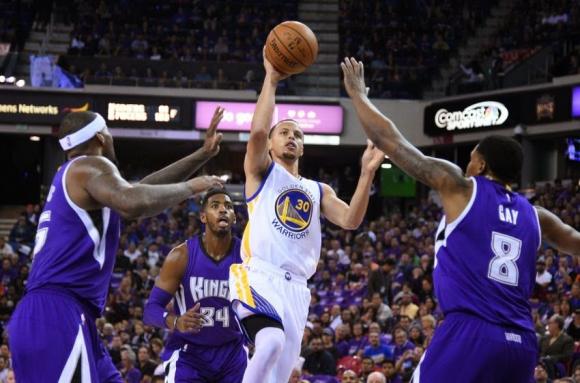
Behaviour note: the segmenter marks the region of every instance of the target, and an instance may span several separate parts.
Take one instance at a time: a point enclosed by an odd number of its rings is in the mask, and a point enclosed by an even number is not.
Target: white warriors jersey
[[[322,188],[318,182],[303,178],[297,178],[290,173],[282,166],[273,161],[255,194],[247,199],[249,221],[244,232],[242,242],[242,257],[245,263],[254,258],[308,279],[315,273],[320,255],[321,247],[321,234],[320,211],[322,195]]]

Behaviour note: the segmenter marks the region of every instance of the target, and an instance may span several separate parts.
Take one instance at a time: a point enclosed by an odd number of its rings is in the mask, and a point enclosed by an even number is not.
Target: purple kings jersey
[[[106,299],[120,235],[120,216],[109,208],[105,208],[89,212],[76,205],[70,198],[67,192],[65,182],[67,172],[71,164],[81,156],[61,165],[56,173],[49,191],[44,209],[39,219],[35,242],[33,261],[27,285],[27,291],[44,288],[58,289],[75,297],[86,307],[91,310],[91,314],[98,316],[104,307]]]
[[[188,333],[172,332],[167,347],[175,349],[185,343],[196,345],[219,346],[242,338],[242,334],[235,317],[229,299],[229,269],[232,264],[242,262],[240,254],[240,240],[234,237],[230,248],[226,256],[219,263],[210,258],[203,246],[201,237],[197,236],[187,241],[188,257],[188,263],[179,288],[174,298],[174,308],[180,316],[200,302],[200,312],[204,317],[204,323],[200,332],[192,334]]]
[[[486,321],[503,326],[534,330],[529,301],[535,282],[535,262],[537,249],[541,243],[541,234],[536,210],[525,198],[484,177],[473,177],[474,187],[472,196],[464,212],[453,222],[446,225],[444,217],[437,230],[435,250],[436,255],[434,274],[435,292],[444,313],[462,312],[477,316]]]

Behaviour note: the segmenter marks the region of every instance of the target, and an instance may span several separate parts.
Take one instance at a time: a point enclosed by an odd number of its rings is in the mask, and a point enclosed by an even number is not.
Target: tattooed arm
[[[364,71],[363,64],[347,57],[341,65],[344,75],[344,81],[347,92],[351,98],[363,128],[371,141],[388,156],[395,165],[414,178],[439,192],[442,198],[448,221],[461,212],[469,199],[473,187],[471,182],[466,178],[458,166],[448,161],[426,156],[409,142],[400,132],[394,123],[380,112],[370,101],[366,95],[366,87],[364,81]]]

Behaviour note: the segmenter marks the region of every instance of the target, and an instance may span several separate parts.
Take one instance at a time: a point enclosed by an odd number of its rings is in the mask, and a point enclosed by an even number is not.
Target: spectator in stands
[[[119,364],[121,360],[121,352],[123,344],[122,341],[121,337],[118,335],[114,335],[108,347],[108,350],[112,360],[115,365]]]
[[[557,364],[561,362],[564,366],[569,361],[573,354],[574,348],[574,340],[567,334],[563,331],[564,323],[564,319],[558,315],[553,315],[548,322],[548,334],[541,339],[540,346],[540,355],[541,359],[544,363],[550,377],[556,377],[556,372]]]
[[[212,77],[210,73],[208,73],[208,70],[206,65],[202,66],[199,72],[195,75],[194,80],[202,86],[207,84],[212,81]]]
[[[534,375],[535,383],[551,383],[552,381],[549,377],[546,368],[545,364],[541,361],[536,367],[534,373]]]
[[[214,47],[213,51],[217,56],[217,60],[220,61],[229,53],[229,48],[227,43],[224,37],[219,37]]]
[[[369,293],[371,296],[375,293],[379,293],[382,299],[387,303],[391,302],[392,297],[388,296],[391,291],[392,279],[392,273],[395,267],[395,262],[392,258],[388,258],[384,260],[379,262],[379,267],[375,270],[371,271],[369,278],[369,286],[368,284]]]
[[[294,368],[289,379],[288,383],[300,383],[301,379],[302,372],[301,371],[299,368]]]
[[[146,376],[152,377],[157,366],[153,362],[150,357],[149,349],[144,346],[140,346],[138,352],[138,360],[137,367],[141,373],[142,378]]]
[[[407,332],[404,328],[400,327],[394,330],[394,354],[393,356],[394,360],[398,360],[405,352],[411,350],[411,351],[415,349],[415,346],[408,340],[408,336]]]
[[[416,346],[423,346],[425,339],[421,327],[418,325],[412,325],[409,331],[409,338],[410,342],[414,344]]]
[[[336,375],[336,361],[330,353],[323,348],[322,341],[320,337],[314,337],[310,342],[310,353],[305,356],[305,361],[303,367],[305,373],[313,375]]]
[[[575,342],[580,341],[580,308],[577,308],[574,312],[573,320],[572,321],[568,327],[566,332]]]
[[[552,274],[547,271],[546,268],[546,262],[544,257],[540,257],[536,262],[536,283],[543,288],[547,287],[552,281]]]
[[[136,242],[131,242],[126,250],[125,249],[124,256],[127,257],[133,264],[142,254],[142,252],[138,249],[136,244],[134,243]]]
[[[158,61],[162,59],[162,54],[160,51],[159,47],[155,45],[155,46],[152,47],[151,53],[149,59],[153,61]]]
[[[424,347],[418,346],[413,349],[405,351],[403,355],[398,358],[395,366],[395,370],[401,375],[403,381],[409,381],[414,371],[418,365],[422,356],[424,352]]]
[[[352,370],[345,370],[342,375],[341,382],[342,383],[356,383],[360,382],[356,373]]]
[[[394,354],[393,347],[385,345],[380,343],[380,334],[377,332],[370,332],[369,335],[369,345],[364,349],[363,356],[371,358],[375,364],[379,365],[385,360],[394,358]]]
[[[32,226],[28,222],[25,215],[21,215],[12,229],[10,233],[9,239],[11,243],[28,245],[32,244],[34,237],[34,230]]]
[[[376,314],[376,319],[379,324],[383,327],[387,324],[388,319],[392,318],[392,312],[388,305],[385,304],[382,300],[380,293],[376,292],[376,293],[372,294],[371,303],[371,307],[375,310]]]
[[[573,283],[571,290],[571,296],[569,301],[571,308],[571,309],[575,311],[576,309],[580,308],[580,282],[577,281]]]
[[[4,383],[5,382],[7,381],[7,378],[9,370],[8,366],[7,366],[5,357],[1,356],[0,357],[0,382]]]
[[[214,81],[214,88],[224,89],[227,88],[230,83],[223,69],[224,68],[218,68],[216,78]]]
[[[391,360],[385,360],[382,364],[382,372],[386,379],[386,383],[402,383],[402,380],[395,367],[395,363]]]
[[[366,382],[369,383],[386,383],[386,379],[384,375],[380,372],[376,371],[369,375]]]
[[[369,375],[373,372],[374,372],[375,365],[373,359],[369,357],[364,357],[362,360],[360,377],[360,381],[362,382],[366,382],[368,378]]]
[[[125,74],[120,66],[116,66],[114,70],[112,78],[114,79],[112,80],[122,80],[126,78]]]
[[[135,366],[135,361],[136,357],[134,351],[128,346],[124,346],[121,351],[121,363],[117,366],[120,373],[127,383],[140,383],[141,379],[141,373]]]
[[[112,75],[110,71],[108,70],[107,65],[103,62],[95,73],[95,77],[100,78],[110,78]]]
[[[403,292],[402,296],[401,294],[400,307],[401,307],[400,312],[402,316],[408,316],[412,321],[416,317],[419,310],[418,306],[412,302],[412,294],[409,292]]]
[[[149,45],[147,41],[143,35],[139,34],[132,42],[131,44],[131,48],[133,55],[137,58],[141,59],[145,58],[145,55],[148,49],[149,49]]]
[[[9,367],[7,374],[5,382],[8,383],[16,383],[15,374],[14,376],[14,371],[10,368]]]
[[[335,333],[335,346],[337,350],[338,356],[339,359],[349,354],[349,344],[348,340],[350,339],[350,325],[346,324],[342,324],[337,327]]]
[[[334,334],[332,329],[330,328],[325,328],[323,331],[321,339],[322,339],[322,341],[323,349],[332,355],[334,360],[337,361],[340,357],[338,350],[335,345],[334,342]]]
[[[11,257],[15,254],[14,250],[11,245],[7,242],[5,237],[1,236],[0,237],[0,257]]]
[[[72,55],[78,55],[84,49],[85,45],[85,44],[81,37],[75,34],[72,38],[70,46],[68,53]]]

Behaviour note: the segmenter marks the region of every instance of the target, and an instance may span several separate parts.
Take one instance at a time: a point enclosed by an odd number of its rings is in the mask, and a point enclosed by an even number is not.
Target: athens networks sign
[[[438,110],[435,115],[435,125],[439,128],[451,132],[455,130],[479,128],[479,127],[500,126],[506,122],[509,116],[509,112],[505,105],[499,102],[491,101],[484,101],[469,106],[461,111],[449,111],[443,108]]]

